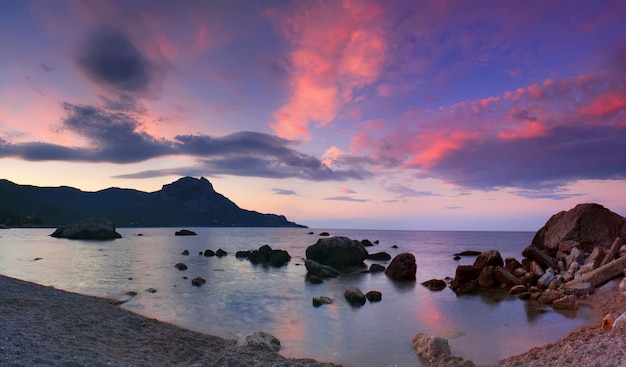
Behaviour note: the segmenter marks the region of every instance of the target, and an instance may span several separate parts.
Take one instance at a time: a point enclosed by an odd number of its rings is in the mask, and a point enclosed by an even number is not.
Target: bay
[[[368,252],[384,251],[394,256],[402,252],[411,252],[417,259],[417,282],[393,282],[382,273],[347,275],[316,285],[305,282],[304,256],[306,248],[316,242],[322,229],[280,228],[190,228],[199,235],[186,237],[174,236],[175,228],[120,228],[123,238],[112,241],[87,241],[50,238],[51,229],[13,229],[0,231],[0,274],[79,293],[128,300],[122,307],[146,316],[202,332],[240,340],[258,329],[268,332],[282,340],[281,354],[290,357],[307,357],[354,366],[419,366],[423,364],[411,348],[411,339],[418,332],[448,337],[454,354],[471,359],[478,364],[492,364],[501,359],[559,339],[570,331],[593,320],[593,310],[584,307],[577,311],[555,311],[548,307],[545,312],[538,312],[534,303],[520,300],[502,293],[456,296],[449,288],[437,293],[428,290],[419,283],[434,278],[453,277],[457,265],[474,263],[473,256],[453,261],[452,254],[465,250],[499,250],[503,257],[511,256],[521,260],[521,250],[532,241],[533,232],[329,230],[330,234],[380,242]],[[288,251],[292,258],[288,265],[280,268],[257,266],[234,257],[235,251],[257,249],[263,244]],[[343,291],[349,286],[357,286],[364,292],[375,290],[382,292],[382,301],[355,308],[344,302]],[[336,300],[333,304],[315,308],[310,304],[313,296],[327,296]],[[201,256],[204,249],[221,249],[229,253],[223,258]],[[208,280],[203,287],[191,286],[191,279],[198,276]],[[184,262],[189,268],[180,272],[173,265]],[[136,292],[137,296],[129,296],[126,292]],[[149,288],[157,289],[155,293],[147,292]],[[186,249],[191,255],[180,255]]]

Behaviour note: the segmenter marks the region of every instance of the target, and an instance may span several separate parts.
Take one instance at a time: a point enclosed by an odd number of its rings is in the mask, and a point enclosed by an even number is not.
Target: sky
[[[3,0],[0,4],[0,177],[21,184],[44,186],[73,186],[89,192],[116,186],[153,192],[183,176],[206,177],[217,190],[245,209],[286,215],[289,220],[319,228],[449,230],[538,230],[553,214],[586,202],[597,202],[624,216],[626,208],[626,2],[619,0],[593,1],[456,1],[452,0],[204,1],[134,0],[89,1]]]

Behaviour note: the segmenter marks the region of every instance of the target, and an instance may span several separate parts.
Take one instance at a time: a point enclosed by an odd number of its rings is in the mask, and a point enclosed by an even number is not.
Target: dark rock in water
[[[182,251],[181,255],[187,256],[189,255],[189,251],[187,250],[183,250],[185,251]]]
[[[324,282],[324,280],[320,277],[316,275],[308,274],[305,276],[305,280],[312,284],[320,284]]]
[[[308,235],[312,235],[315,233],[311,231],[312,232],[308,232]]]
[[[366,297],[358,287],[356,287],[352,286],[347,288],[344,293],[344,297],[349,304],[355,306],[361,306],[365,304],[366,302]]]
[[[360,241],[350,239],[346,237],[335,236],[330,238],[320,239],[314,245],[310,246],[306,249],[306,258],[322,264],[333,266],[362,266],[365,259],[367,258],[368,254]]]
[[[215,253],[216,256],[218,257],[222,257],[227,256],[227,252],[220,248],[221,249],[218,249]]]
[[[504,262],[500,254],[497,250],[489,250],[478,255],[473,265],[481,269],[487,266],[493,266],[495,267],[500,266],[504,266]]]
[[[70,225],[58,227],[50,236],[57,238],[80,239],[107,240],[121,238],[122,236],[116,232],[115,228],[110,221],[103,219],[89,219],[84,221]]]
[[[202,250],[201,252],[200,250],[199,255],[202,256],[203,254]]]
[[[458,265],[456,271],[455,278],[451,282],[451,288],[455,293],[459,294],[472,293],[478,289],[478,279],[482,271],[480,268],[475,267],[471,265]]]
[[[367,239],[363,239],[361,242],[361,244],[365,247],[370,247],[375,245],[371,242],[371,241]]]
[[[38,261],[43,259],[44,258],[37,257],[32,260],[34,261]]]
[[[248,251],[247,257],[249,261],[253,264],[260,264],[266,266],[280,267],[287,264],[291,259],[291,257],[286,250],[276,250],[272,249],[269,245],[262,245],[258,250],[254,250]]]
[[[212,257],[216,255],[216,254],[213,250],[207,249],[206,249],[203,254],[206,257]]]
[[[201,277],[197,277],[193,279],[192,280],[191,282],[193,286],[195,286],[199,287],[205,284],[206,282],[207,281],[203,278]]]
[[[396,280],[416,280],[416,275],[417,267],[415,258],[413,254],[409,253],[401,253],[396,256],[391,262],[385,271],[385,274],[390,278]]]
[[[175,232],[175,236],[194,236],[198,234],[190,230],[184,229]]]
[[[507,257],[505,260],[505,264],[504,268],[511,273],[514,273],[515,270],[522,267],[522,264],[516,259],[512,257]]]
[[[379,240],[375,240],[374,243],[375,244],[379,244]]]
[[[256,331],[251,335],[246,337],[247,346],[252,347],[256,349],[265,350],[275,353],[280,350],[281,346],[280,340],[268,333],[260,331]]]
[[[580,244],[581,249],[588,253],[592,251],[595,246],[600,245],[606,252],[617,237],[626,238],[626,218],[621,216],[598,204],[592,203],[578,205],[568,211],[562,211],[552,216],[536,234],[531,244],[546,252],[551,257],[555,257],[560,243],[571,240],[576,241]]]
[[[453,254],[456,256],[477,256],[481,254],[482,253],[481,251],[471,250],[467,250],[457,253]]]
[[[381,261],[386,261],[391,260],[391,255],[385,252],[376,252],[378,253],[369,254],[367,258],[368,260]]]
[[[485,288],[489,288],[493,287],[495,283],[494,272],[495,267],[491,265],[487,266],[485,266],[482,270],[478,278],[478,285],[481,287]]]
[[[318,235],[321,236],[330,236],[329,232],[322,232]]]
[[[174,265],[174,267],[181,271],[186,270],[188,269],[187,265],[183,263],[178,263]]]
[[[128,291],[127,290],[126,295],[134,297],[135,296],[138,294],[136,291]]]
[[[340,275],[339,271],[330,266],[321,264],[309,259],[305,260],[305,266],[308,272],[308,276],[317,276],[321,278],[332,278],[336,277]]]
[[[369,270],[370,273],[383,272],[384,272],[386,268],[382,265],[378,264],[371,264]]]
[[[391,248],[396,249],[399,247],[397,245],[393,245],[392,247],[391,245]]]
[[[495,279],[500,282],[509,286],[521,285],[522,283],[519,279],[500,266],[496,266],[493,273]]]
[[[332,298],[323,296],[319,296],[321,297],[313,297],[312,299],[312,303],[314,307],[319,307],[325,304],[331,304],[335,301]]]
[[[149,288],[145,290],[147,291],[146,292],[152,293],[156,293],[158,291],[154,288]]]
[[[457,261],[461,259],[461,256],[460,255],[456,255],[452,258]]]
[[[248,250],[241,250],[236,252],[235,257],[241,259],[248,259],[252,251]]]
[[[432,291],[439,291],[444,289],[448,286],[447,285],[445,281],[440,279],[433,279],[420,283],[427,288]]]
[[[365,295],[368,301],[373,302],[378,302],[382,300],[382,293],[379,291],[370,291],[365,294]]]

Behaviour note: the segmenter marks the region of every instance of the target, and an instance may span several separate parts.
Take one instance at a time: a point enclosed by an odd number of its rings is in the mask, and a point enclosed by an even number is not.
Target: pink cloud
[[[375,82],[380,74],[387,44],[381,29],[376,23],[381,12],[378,6],[367,2],[336,2],[303,4],[295,9],[291,9],[287,14],[268,11],[268,16],[276,22],[281,32],[291,45],[290,58],[292,62],[292,71],[290,81],[291,94],[287,102],[274,113],[275,121],[270,125],[279,136],[292,139],[307,138],[310,125],[323,126],[333,121],[339,113],[341,108],[355,99],[360,89]]]

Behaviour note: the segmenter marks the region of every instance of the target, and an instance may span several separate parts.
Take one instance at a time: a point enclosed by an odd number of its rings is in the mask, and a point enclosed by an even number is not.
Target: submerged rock
[[[331,304],[334,302],[332,298],[323,296],[318,296],[320,297],[313,297],[312,299],[312,303],[314,307],[319,307],[326,304]]]
[[[439,279],[433,279],[420,283],[427,288],[432,291],[439,291],[444,289],[447,287],[447,283],[443,280]]]
[[[266,266],[280,267],[287,264],[291,259],[291,257],[286,250],[276,250],[272,249],[269,245],[263,245],[257,250],[247,251],[247,257],[249,261],[253,264],[260,264]]]
[[[365,295],[368,301],[373,302],[380,302],[382,299],[382,293],[379,291],[370,291],[365,294]]]
[[[122,236],[118,233],[117,233],[115,228],[111,222],[105,219],[87,219],[87,220],[69,225],[59,227],[49,236],[57,238],[80,239],[107,240],[121,238]]]
[[[180,230],[175,232],[175,236],[194,236],[198,234],[190,230],[184,229]]]
[[[344,297],[349,304],[355,306],[361,306],[365,304],[366,302],[366,297],[358,287],[356,287],[352,286],[347,288],[344,293]]]
[[[313,245],[309,246],[306,250],[306,258],[325,265],[346,267],[357,266],[363,266],[363,261],[367,258],[368,254],[361,242],[345,237],[335,236],[335,237],[320,239]]]
[[[396,280],[416,280],[416,275],[417,267],[415,258],[413,254],[409,253],[401,253],[396,256],[391,262],[385,271],[385,274],[390,278]]]
[[[182,271],[188,269],[187,265],[183,263],[178,263],[174,265],[175,268]]]
[[[205,284],[206,282],[207,281],[203,278],[201,277],[197,277],[193,279],[192,280],[191,282],[193,286],[195,286],[199,287]]]

